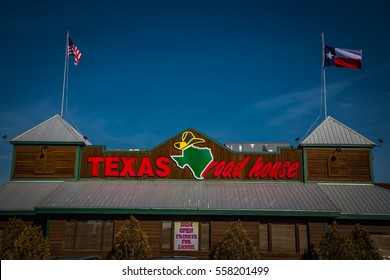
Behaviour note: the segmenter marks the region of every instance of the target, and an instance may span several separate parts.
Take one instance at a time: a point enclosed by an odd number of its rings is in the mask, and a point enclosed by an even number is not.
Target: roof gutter
[[[215,209],[159,209],[156,208],[150,209],[113,208],[36,208],[35,211],[38,214],[127,214],[125,215],[134,214],[157,215],[193,215],[216,216],[224,216],[228,215],[233,216],[259,216],[290,217],[331,217],[335,218],[339,216],[341,212],[335,211],[316,211],[294,210],[249,210],[231,209],[227,210]]]

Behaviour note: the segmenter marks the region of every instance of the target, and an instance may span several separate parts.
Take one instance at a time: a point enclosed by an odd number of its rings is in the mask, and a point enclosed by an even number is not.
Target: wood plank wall
[[[16,179],[27,178],[75,178],[76,159],[76,155],[78,147],[70,146],[48,146],[45,151],[41,151],[41,146],[15,146],[15,151],[13,171],[12,177]]]
[[[290,222],[286,224],[290,225],[295,225],[296,248],[295,252],[276,252],[270,251],[260,243],[260,239],[267,242],[272,238],[272,223],[261,224],[257,221],[244,221],[242,223],[249,236],[260,253],[261,259],[299,259],[309,244],[313,244],[315,248],[318,252],[321,241],[325,233],[325,224],[321,222],[295,223]],[[66,220],[51,220],[50,225],[49,241],[52,256],[66,256],[70,257],[92,255],[98,255],[105,259],[109,256],[109,251],[92,251],[85,250],[81,251],[73,250],[64,250],[65,244]],[[162,220],[140,220],[141,227],[148,237],[149,243],[152,249],[152,253],[153,257],[178,255],[193,256],[203,259],[208,259],[209,252],[205,251],[191,252],[186,251],[180,252],[161,249],[161,240]],[[232,221],[210,221],[210,240],[211,248],[223,239]],[[369,232],[378,233],[385,232],[390,233],[390,226],[388,223],[382,224],[368,223],[361,226]],[[342,232],[350,232],[354,227],[354,223],[350,222],[347,224],[339,224],[339,227]],[[114,220],[114,235],[123,225],[125,220]],[[262,226],[266,226],[269,231],[260,231]],[[259,234],[268,234],[267,239]],[[276,222],[275,225],[285,225]]]
[[[369,149],[354,149],[342,148],[340,153],[333,149],[313,149],[306,149],[306,163],[307,181],[339,181],[362,182],[372,182],[371,171],[371,157]]]
[[[321,241],[325,233],[325,228],[324,223],[310,223],[308,224],[309,230],[308,228],[309,234],[309,243],[314,245],[314,249],[318,250],[320,246]]]
[[[54,220],[52,221],[51,221],[49,226],[50,226],[49,238],[50,252],[51,256],[63,256],[64,254],[64,248],[66,229],[66,221],[64,220]]]

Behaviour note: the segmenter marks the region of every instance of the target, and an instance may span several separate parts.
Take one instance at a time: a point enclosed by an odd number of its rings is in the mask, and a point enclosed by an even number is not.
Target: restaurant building
[[[59,115],[56,115],[11,140],[14,150],[10,182],[0,186],[0,223],[4,224],[13,216],[41,226],[48,238],[52,256],[75,256],[98,255],[105,259],[112,249],[115,234],[132,214],[136,217],[147,235],[154,257],[179,255],[192,256],[207,259],[211,248],[223,238],[231,222],[240,220],[263,259],[298,259],[311,244],[318,249],[322,237],[335,219],[343,232],[351,231],[357,222],[370,233],[383,255],[390,255],[390,191],[374,184],[372,158],[373,142],[331,117],[327,118],[320,124],[296,147],[291,147],[289,143],[246,142],[221,144],[193,128],[181,132],[152,149],[107,149],[103,146],[92,144]]]

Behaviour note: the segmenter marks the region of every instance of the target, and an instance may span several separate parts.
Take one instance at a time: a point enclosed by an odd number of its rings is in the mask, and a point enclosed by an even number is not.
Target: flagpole
[[[61,112],[61,117],[63,117],[64,111],[64,102],[66,85],[67,79],[67,75],[68,61],[69,61],[68,57],[69,37],[69,32],[67,29],[66,44],[65,56],[64,69],[63,84],[62,95]]]
[[[326,85],[326,81],[325,64],[325,47],[324,32],[322,32],[322,66],[323,84],[324,104],[324,117],[327,118],[327,98]]]

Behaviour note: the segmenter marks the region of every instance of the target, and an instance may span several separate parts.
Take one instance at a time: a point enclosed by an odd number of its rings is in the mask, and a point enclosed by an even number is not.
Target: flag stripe
[[[353,50],[347,49],[335,48],[335,54],[337,59],[337,57],[342,58],[348,58],[361,59],[362,57],[362,50]]]
[[[324,62],[323,67],[328,66],[348,68],[356,69],[361,71],[362,55],[362,50],[354,50],[338,48],[330,47],[332,46],[325,45],[324,50]]]
[[[78,48],[77,47],[72,41],[69,37],[68,48],[68,56],[74,56],[74,65],[77,66],[82,57],[82,55]]]
[[[340,58],[336,57],[334,60],[334,67],[340,67],[351,68],[359,70],[361,69],[361,59],[347,58]]]

